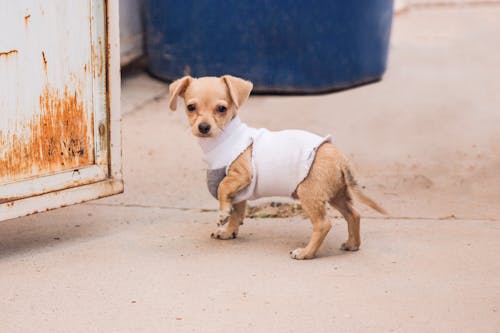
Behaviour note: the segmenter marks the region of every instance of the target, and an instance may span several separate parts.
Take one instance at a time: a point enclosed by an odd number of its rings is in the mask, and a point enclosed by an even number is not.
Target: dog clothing
[[[312,133],[300,130],[268,131],[270,130],[252,128],[241,122],[240,117],[235,117],[217,137],[207,137],[199,138],[199,143],[203,152],[204,161],[208,164],[207,177],[207,183],[210,193],[217,199],[217,191],[220,183],[227,174],[230,165],[252,144],[252,180],[250,184],[238,192],[231,202],[235,203],[271,196],[292,196],[300,183],[307,177],[318,147],[325,142],[331,142],[331,136],[321,137]]]

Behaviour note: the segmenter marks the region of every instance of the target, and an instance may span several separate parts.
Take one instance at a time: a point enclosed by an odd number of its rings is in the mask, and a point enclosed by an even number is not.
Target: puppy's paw
[[[307,254],[304,248],[298,248],[290,252],[290,257],[293,259],[301,260],[306,259],[311,259],[315,256],[313,255],[307,255]]]
[[[219,220],[218,225],[221,226],[225,225],[229,220],[231,216],[231,210],[226,210],[228,211],[219,211],[218,222]]]
[[[345,251],[358,251],[359,249],[359,244],[355,244],[355,242],[351,241],[348,240],[341,245],[341,249]]]
[[[236,231],[232,231],[225,229],[227,228],[219,227],[216,231],[211,234],[211,238],[215,239],[219,239],[224,240],[233,239],[237,237],[238,232]]]

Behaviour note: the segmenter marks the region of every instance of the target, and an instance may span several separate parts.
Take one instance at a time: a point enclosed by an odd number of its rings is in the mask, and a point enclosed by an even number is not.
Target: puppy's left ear
[[[247,100],[254,85],[249,81],[229,75],[223,75],[222,78],[227,86],[232,100],[235,105],[237,109]]]
[[[183,96],[186,89],[189,85],[192,82],[193,78],[189,76],[186,76],[177,80],[176,80],[169,85],[169,106],[172,111],[175,111],[177,107],[177,97],[179,96]]]

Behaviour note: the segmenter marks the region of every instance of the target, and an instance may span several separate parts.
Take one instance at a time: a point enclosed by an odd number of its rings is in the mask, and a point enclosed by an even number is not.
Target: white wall
[[[119,4],[120,26],[121,59],[121,66],[125,65],[134,60],[143,54],[143,41],[144,37],[143,28],[143,18],[144,0],[120,0]]]

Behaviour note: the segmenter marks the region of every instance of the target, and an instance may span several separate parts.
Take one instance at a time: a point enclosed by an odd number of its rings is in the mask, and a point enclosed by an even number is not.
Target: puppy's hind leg
[[[345,219],[348,225],[348,240],[341,245],[341,250],[351,251],[355,251],[359,250],[360,244],[360,214],[353,208],[351,200],[349,194],[346,192],[340,193],[333,198],[329,203],[340,212]]]
[[[298,193],[302,207],[306,211],[310,218],[313,226],[313,232],[309,241],[309,242],[305,248],[298,248],[290,252],[291,258],[296,259],[309,259],[313,258],[331,228],[331,223],[328,219],[326,212],[326,209],[324,201],[317,200],[316,198],[309,198],[306,196],[300,196],[300,190]]]

